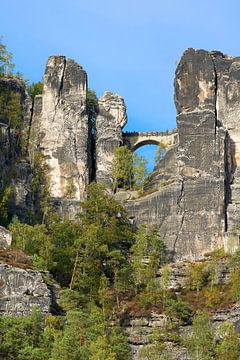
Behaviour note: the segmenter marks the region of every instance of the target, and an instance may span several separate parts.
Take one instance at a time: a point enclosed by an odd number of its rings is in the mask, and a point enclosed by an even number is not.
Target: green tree
[[[193,360],[209,360],[213,359],[214,351],[214,332],[211,326],[210,319],[208,314],[203,312],[204,313],[199,313],[194,317],[193,321],[192,330],[192,334],[187,337],[185,343],[186,346],[192,359]]]
[[[40,221],[44,224],[47,217],[49,218],[54,212],[51,199],[50,190],[50,182],[49,173],[50,169],[43,154],[40,152],[34,152],[34,156],[32,157],[31,162],[32,177],[30,185],[35,212],[37,219],[32,219],[35,221]]]
[[[192,290],[197,290],[197,293],[199,293],[200,289],[209,282],[209,272],[204,263],[196,263],[190,265],[189,284],[189,288]]]
[[[165,144],[160,142],[155,153],[154,157],[155,163],[159,162],[164,156],[166,152],[166,148],[167,148]]]
[[[43,83],[39,81],[40,82],[33,83],[29,86],[27,86],[27,89],[28,93],[32,100],[34,100],[35,96],[43,93]]]
[[[139,359],[146,360],[170,360],[169,354],[167,352],[167,348],[166,344],[170,333],[170,330],[167,323],[166,326],[161,329],[162,330],[156,329],[154,329],[152,333],[148,338],[149,343],[140,348],[139,355]]]
[[[240,337],[238,333],[236,331],[233,323],[227,321],[223,323],[222,323],[218,332],[219,341],[218,342],[215,350],[216,354],[216,359],[219,360],[226,360],[224,359],[233,360],[238,360],[240,357]]]
[[[92,125],[94,131],[96,118],[98,103],[98,99],[95,91],[91,89],[88,89],[87,94],[87,109],[90,122]]]
[[[134,172],[133,158],[131,150],[129,150],[127,146],[122,146],[120,147],[115,147],[114,151],[113,166],[112,170],[113,184],[113,189],[115,190],[118,188],[128,189],[132,189],[133,186]]]
[[[5,186],[0,193],[0,225],[5,226],[7,226],[9,223],[11,218],[9,209],[10,207],[10,203],[13,196],[13,187],[11,186]]]
[[[142,191],[143,191],[143,187],[147,178],[148,174],[147,165],[148,161],[143,157],[135,153],[134,152],[133,159],[133,165],[134,183],[134,188],[139,189]]]
[[[166,299],[165,302],[164,313],[169,317],[171,324],[175,321],[179,321],[181,323],[186,324],[190,323],[192,312],[188,305],[183,301],[180,299],[173,299],[169,298],[171,299]]]
[[[132,243],[132,229],[127,216],[126,212],[121,205],[108,194],[103,186],[92,182],[87,189],[87,199],[81,203],[83,211],[80,215],[81,224],[81,230],[78,237],[75,242],[76,254],[71,283],[73,289],[76,288],[87,295],[88,294],[96,298],[98,294],[100,284],[100,280],[103,275],[109,280],[111,286],[114,286],[114,282],[118,274],[116,269],[121,269],[127,266],[127,254]]]
[[[38,360],[49,360],[53,339],[48,331],[48,339],[46,339],[44,318],[36,307],[32,312],[32,316],[13,318],[15,317],[1,317],[0,320],[1,337],[0,348],[0,358],[4,360],[27,360],[31,359]]]
[[[10,76],[12,73],[12,69],[14,68],[14,64],[12,62],[12,53],[8,52],[6,47],[7,46],[2,43],[2,39],[0,37],[0,77],[5,76]]]
[[[132,255],[131,262],[132,260],[133,277],[135,286],[137,291],[148,287],[151,292],[155,286],[159,289],[159,285],[156,281],[156,276],[159,269],[160,265],[163,260],[165,247],[163,241],[160,239],[156,229],[151,226],[144,226],[140,226],[136,234],[135,242],[131,249]],[[147,296],[149,300],[151,298]]]
[[[20,94],[11,90],[7,88],[2,85],[0,85],[0,121],[6,124],[10,128],[16,129],[14,128],[19,127],[20,127],[22,121],[23,113],[20,98]]]

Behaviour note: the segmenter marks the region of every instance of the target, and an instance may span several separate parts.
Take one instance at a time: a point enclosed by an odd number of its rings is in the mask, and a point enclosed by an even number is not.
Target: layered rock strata
[[[238,145],[237,140],[239,131],[235,120],[234,125],[232,120],[237,118],[238,98],[236,65],[232,66],[235,72],[231,72],[229,63],[234,63],[234,60],[215,52],[211,53],[201,50],[188,49],[183,55],[176,70],[175,85],[175,102],[177,110],[177,121],[179,144],[170,150],[157,166],[149,180],[148,189],[156,192],[136,201],[129,201],[126,205],[130,215],[138,223],[151,223],[157,227],[168,248],[173,255],[174,259],[196,259],[202,257],[205,253],[226,245],[226,235],[234,221],[230,218],[238,220],[237,212],[239,212],[237,199],[238,183],[237,179],[231,184],[233,180],[233,174],[236,174]],[[232,89],[231,98],[225,94],[227,88]],[[234,138],[230,134],[234,132]]]
[[[162,333],[169,322],[169,315],[164,314],[164,310],[162,313],[157,313],[153,311],[145,311],[145,314],[135,314],[131,313],[127,316],[125,315],[122,325],[125,332],[126,333],[131,350],[133,359],[135,360],[146,359],[141,356],[141,349],[149,344],[151,337],[155,333]],[[177,263],[168,264],[168,275],[169,273],[168,289],[170,289],[177,294],[183,290],[189,287],[191,263],[187,262],[181,262]],[[215,309],[211,309],[211,317],[212,325],[216,330],[220,325],[221,323],[227,321],[233,323],[238,333],[240,329],[240,303],[230,304],[224,308]],[[164,342],[165,348],[165,353],[170,360],[192,360],[183,345],[175,344],[170,338]],[[215,265],[215,277],[213,283],[215,285],[229,284],[230,279],[230,269],[227,261],[223,259],[219,259]],[[191,334],[192,330],[191,325],[187,324],[178,324],[178,334],[183,340],[186,335]],[[206,270],[209,265],[211,269],[212,264],[211,260],[206,260],[205,262]],[[158,276],[161,278],[161,269]],[[177,322],[172,321],[176,326]]]
[[[55,302],[58,295],[54,293],[53,288],[48,287],[44,279],[44,274],[38,271],[29,269],[23,269],[9,265],[4,264],[0,264],[0,315],[11,316],[26,316],[31,314],[33,307],[38,307],[44,315],[55,312]]]

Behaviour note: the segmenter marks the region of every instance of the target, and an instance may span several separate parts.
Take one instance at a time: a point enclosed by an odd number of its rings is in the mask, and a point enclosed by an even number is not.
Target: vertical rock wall
[[[174,259],[196,259],[202,257],[207,252],[223,246],[226,227],[226,195],[225,186],[226,176],[225,172],[226,164],[226,131],[218,120],[216,108],[217,98],[217,84],[215,67],[212,54],[202,50],[196,51],[189,48],[183,55],[176,71],[175,86],[175,100],[177,111],[177,123],[179,139],[179,145],[172,149],[159,164],[158,168],[162,175],[156,192],[141,199],[126,203],[130,216],[134,217],[138,223],[151,223],[157,227],[169,250],[173,255]],[[162,187],[161,183],[164,179],[165,169],[167,183]],[[156,191],[156,182],[154,178],[150,179],[154,184]]]
[[[178,114],[177,119],[179,138],[179,145],[177,151],[177,165],[182,184],[182,193],[177,205],[182,208],[182,220],[176,239],[175,252],[179,254],[186,252],[195,258],[204,253],[223,246],[224,233],[226,229],[225,216],[226,209],[225,204],[225,144],[226,132],[218,121],[216,109],[217,93],[216,73],[212,55],[205,51],[189,49],[184,53],[176,71],[175,86],[175,101]]]
[[[104,184],[108,187],[111,187],[112,183],[111,173],[112,169],[112,163],[114,152],[114,148],[119,146],[123,143],[122,133],[122,129],[127,122],[126,109],[123,98],[118,95],[109,92],[105,92],[103,96],[99,99],[98,104],[98,114],[96,120],[96,181]]]
[[[240,128],[239,124],[240,114],[240,57],[229,57],[217,52],[214,56],[214,62],[216,75],[217,91],[216,109],[219,123],[228,131],[228,150],[226,153],[227,162],[226,167],[227,183],[226,181],[227,199],[227,211],[226,215],[227,223],[227,229],[230,234],[234,227],[239,222],[240,210]]]
[[[63,56],[52,56],[48,60],[44,77],[43,95],[37,97],[35,102],[33,116],[31,132],[31,143],[45,155],[46,161],[50,168],[51,194],[54,199],[59,201],[62,206],[63,213],[70,215],[75,212],[75,205],[84,198],[86,187],[89,181],[89,150],[90,146],[88,117],[86,100],[87,92],[87,76],[82,67],[72,60],[68,59]]]

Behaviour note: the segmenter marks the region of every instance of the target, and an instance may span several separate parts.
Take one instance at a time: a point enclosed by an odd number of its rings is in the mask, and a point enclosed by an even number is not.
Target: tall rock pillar
[[[112,183],[111,173],[112,169],[114,152],[114,148],[119,146],[123,143],[122,133],[122,129],[127,122],[126,109],[125,104],[123,98],[116,94],[109,92],[105,92],[103,96],[99,99],[98,104],[98,114],[96,120],[96,181],[104,184],[108,187],[111,187]]]
[[[89,182],[89,141],[90,133],[88,119],[86,102],[87,90],[87,75],[83,68],[74,61],[63,56],[50,56],[47,62],[44,79],[43,95],[36,98],[34,108],[30,139],[35,149],[40,150],[45,156],[46,161],[50,169],[50,190],[52,198],[56,201],[58,201],[63,214],[70,215],[75,212],[80,200],[84,197],[86,186]]]

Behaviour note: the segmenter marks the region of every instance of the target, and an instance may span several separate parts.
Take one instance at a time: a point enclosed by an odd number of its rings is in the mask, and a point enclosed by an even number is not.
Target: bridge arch
[[[131,147],[131,151],[133,152],[140,148],[141,147],[147,145],[159,145],[160,143],[159,141],[152,139],[148,139],[150,140],[143,140],[138,142],[132,146]]]
[[[166,149],[170,148],[169,147],[178,143],[178,135],[177,130],[174,130],[170,132],[169,131],[163,132],[127,132],[123,133],[123,137],[124,143],[128,145],[132,152],[133,152],[141,147],[145,145],[157,145],[162,144],[166,146]]]

